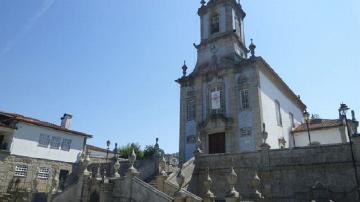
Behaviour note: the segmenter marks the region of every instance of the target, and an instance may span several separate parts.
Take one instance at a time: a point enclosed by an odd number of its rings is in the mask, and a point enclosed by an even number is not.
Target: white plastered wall
[[[294,118],[295,126],[302,122],[303,117],[301,109],[269,78],[261,69],[259,72],[260,86],[261,105],[262,111],[262,119],[266,126],[266,130],[269,134],[267,142],[273,149],[279,148],[278,139],[284,137],[286,141],[286,147],[293,147],[293,140],[292,135],[290,132],[292,128],[292,125],[290,117],[290,113],[292,113]],[[282,123],[282,127],[277,125],[276,110],[275,103],[276,99],[280,103],[281,111]]]
[[[78,161],[80,154],[83,150],[84,140],[85,137],[63,132],[48,128],[30,124],[21,122],[17,124],[17,130],[15,130],[12,143],[11,145],[10,152],[13,155],[25,156],[27,157],[52,160],[57,161],[67,162],[74,163]],[[57,149],[51,149],[49,145],[46,149],[46,147],[39,146],[39,140],[40,134],[50,135],[50,140],[52,136],[60,137],[62,142],[63,138],[71,139],[72,141],[70,150],[68,151],[61,150],[61,148]]]

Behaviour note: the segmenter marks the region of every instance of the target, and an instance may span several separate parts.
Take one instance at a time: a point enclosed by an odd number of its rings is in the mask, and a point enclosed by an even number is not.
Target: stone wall
[[[59,182],[59,173],[60,169],[69,171],[69,175],[71,174],[74,168],[74,165],[70,163],[59,162],[40,159],[31,158],[12,155],[6,152],[0,151],[0,193],[5,193],[14,186],[15,181],[18,179],[18,188],[21,190],[31,189],[34,190],[34,187],[37,192],[49,192],[53,178],[57,179],[57,185]],[[28,168],[26,177],[15,177],[14,174],[16,165],[27,165]],[[48,179],[39,179],[37,176],[39,167],[46,167],[50,169],[50,171]]]
[[[188,189],[191,192],[201,197],[206,193],[203,184],[206,174],[206,168],[209,167],[210,171],[210,175],[213,181],[212,190],[218,199],[223,199],[229,190],[229,186],[226,179],[230,172],[232,165],[238,175],[238,179],[235,188],[245,198],[250,199],[255,190],[251,188],[250,184],[257,171],[261,179],[260,191],[264,194],[269,201],[308,201],[320,194],[317,191],[321,192],[319,197],[329,198],[336,201],[355,201],[356,196],[355,189],[356,183],[349,144],[339,144],[341,145],[318,146],[292,149],[276,150],[235,154],[221,154],[209,155],[201,154],[196,157],[194,173]],[[356,161],[360,161],[360,145],[356,137],[354,146]]]

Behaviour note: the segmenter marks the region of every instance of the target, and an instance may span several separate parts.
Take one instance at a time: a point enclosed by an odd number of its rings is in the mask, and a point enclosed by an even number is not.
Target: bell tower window
[[[211,27],[210,25],[211,29],[211,34],[218,33],[220,31],[219,28],[219,16],[220,15],[216,14],[212,16],[210,21],[211,23]]]

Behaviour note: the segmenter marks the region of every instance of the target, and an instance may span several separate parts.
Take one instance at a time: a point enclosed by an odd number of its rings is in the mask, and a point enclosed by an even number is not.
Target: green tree
[[[122,159],[123,158],[127,159],[131,153],[132,151],[133,148],[137,157],[137,159],[143,159],[144,155],[143,151],[141,150],[141,146],[137,143],[130,143],[125,146],[123,146],[118,149],[119,155]]]
[[[148,159],[153,157],[156,152],[156,150],[155,146],[151,145],[147,145],[145,148],[143,154],[144,152],[144,159]],[[160,148],[159,147],[158,152],[161,154],[159,155],[164,155],[164,150]]]

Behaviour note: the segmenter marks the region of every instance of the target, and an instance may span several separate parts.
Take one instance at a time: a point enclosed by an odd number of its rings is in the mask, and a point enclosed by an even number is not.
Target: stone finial
[[[166,160],[164,155],[162,155],[162,157],[160,161],[160,165],[159,163],[160,167],[160,174],[163,176],[167,176],[166,169],[165,171],[166,165]]]
[[[83,173],[85,176],[89,176],[90,174],[90,173],[87,168],[91,161],[90,159],[90,155],[87,153],[85,156],[84,160],[83,161],[84,170]]]
[[[227,177],[227,181],[230,186],[230,190],[227,195],[227,197],[232,198],[240,198],[240,194],[235,189],[235,185],[237,181],[237,177],[238,177],[233,167],[231,167],[231,171],[230,173]]]
[[[96,180],[100,180],[98,181],[102,180],[101,171],[101,166],[100,163],[97,167],[96,178]]]
[[[178,173],[176,178],[178,185],[179,186],[177,191],[175,193],[175,197],[178,199],[182,199],[186,197],[186,195],[184,191],[183,192],[182,187],[185,181],[185,177],[183,175],[181,169],[182,171],[182,167],[181,167]]]
[[[261,191],[260,193],[259,188],[261,180],[259,176],[258,175],[257,171],[256,171],[254,176],[251,182],[251,186],[254,190],[253,196],[254,194],[254,199],[259,200],[259,199],[263,199],[264,197],[263,198]]]
[[[135,167],[134,168],[135,161],[136,163],[136,158],[137,158],[136,154],[134,150],[134,149],[133,147],[131,154],[129,156],[129,160],[131,165],[128,170],[128,172],[131,176],[135,176],[135,175],[139,174],[139,173]]]
[[[351,111],[352,117],[352,121],[358,121],[356,120],[355,111],[354,110]]]
[[[196,148],[195,153],[198,154],[202,153],[201,146],[202,143],[200,138],[198,135],[196,142]]]
[[[183,75],[184,78],[186,76],[188,67],[187,68],[186,61],[184,61],[184,63],[182,67]]]
[[[201,2],[200,2],[202,6],[205,6],[206,3],[205,0],[201,0]]]
[[[206,188],[207,192],[205,194],[205,198],[213,198],[215,197],[213,193],[212,193],[210,189],[211,189],[212,184],[212,180],[210,176],[209,169],[209,167],[207,167],[207,176],[205,180],[204,181],[205,190]]]
[[[256,46],[253,42],[253,39],[251,39],[251,44],[249,46],[249,52],[251,53],[251,57],[249,58],[254,58],[255,56],[255,52]]]
[[[118,178],[120,177],[119,171],[121,166],[119,160],[117,156],[116,157],[115,163],[113,167],[114,169],[114,173],[113,177]]]
[[[267,144],[267,141],[266,143],[268,136],[268,134],[266,130],[266,126],[264,122],[263,125],[263,130],[261,134],[262,144],[260,146],[261,150],[269,150],[271,148],[269,144]]]

